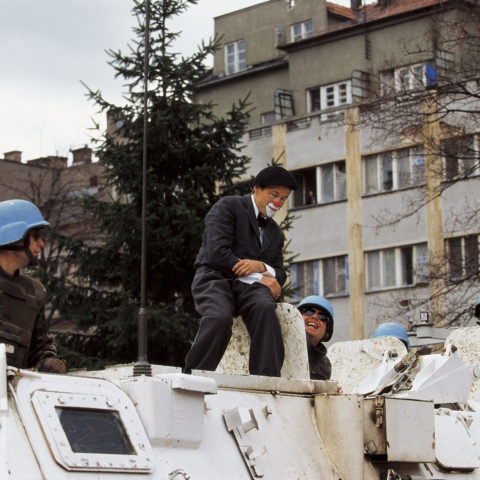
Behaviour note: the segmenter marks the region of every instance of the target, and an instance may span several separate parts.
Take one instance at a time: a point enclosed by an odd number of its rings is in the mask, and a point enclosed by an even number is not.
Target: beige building
[[[292,281],[300,290],[293,302],[314,293],[328,297],[335,309],[335,341],[372,335],[377,324],[386,321],[419,321],[421,312],[428,312],[437,326],[453,321],[463,307],[463,322],[479,296],[478,271],[478,218],[468,222],[458,222],[468,209],[474,210],[480,187],[477,127],[475,120],[464,114],[437,118],[435,106],[442,101],[440,88],[469,54],[459,44],[446,51],[437,46],[435,29],[440,22],[463,17],[462,9],[453,10],[448,2],[433,0],[386,0],[363,8],[353,1],[351,9],[320,0],[271,0],[215,18],[215,34],[221,36],[222,48],[216,53],[212,73],[197,86],[197,102],[214,101],[217,115],[230,111],[232,103],[247,96],[253,108],[244,140],[245,153],[252,158],[248,174],[253,174],[275,158],[295,174],[301,188],[293,194],[288,209],[297,217],[289,234],[291,251],[297,255],[291,271]],[[375,123],[374,108],[388,103],[391,107],[410,105],[410,109],[431,120],[414,123],[407,114],[403,119],[393,109],[383,122]],[[443,145],[461,132],[463,144],[468,145],[469,157],[454,152],[447,155],[433,146]],[[447,295],[437,295],[465,277],[473,281]]]
[[[0,201],[15,198],[19,198],[31,201],[39,207],[47,220],[58,230],[63,233],[75,235],[85,234],[85,224],[80,215],[79,209],[74,204],[76,199],[85,194],[97,194],[103,192],[104,182],[101,165],[92,161],[92,150],[86,146],[72,151],[73,159],[72,163],[68,166],[67,157],[57,156],[47,156],[22,162],[22,151],[6,152],[0,162]]]

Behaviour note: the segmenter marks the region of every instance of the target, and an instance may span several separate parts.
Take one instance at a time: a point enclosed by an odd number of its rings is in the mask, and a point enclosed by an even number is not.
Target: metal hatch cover
[[[78,393],[68,393],[36,390],[32,396],[32,403],[52,452],[57,462],[67,470],[117,472],[150,472],[153,468],[148,441],[133,406],[119,396],[105,395]]]
[[[23,426],[44,478],[63,480],[71,477],[71,472],[85,473],[92,472],[102,473],[119,472],[138,474],[149,474],[155,469],[151,446],[135,407],[128,395],[120,388],[112,382],[97,378],[47,374],[20,370],[10,384],[10,389]]]

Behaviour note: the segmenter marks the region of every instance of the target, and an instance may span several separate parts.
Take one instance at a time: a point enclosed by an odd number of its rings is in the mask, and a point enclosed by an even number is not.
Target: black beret
[[[260,171],[257,175],[254,180],[254,186],[269,186],[278,185],[287,187],[293,190],[297,190],[298,186],[292,174],[287,170],[282,167],[276,166],[269,166]]]

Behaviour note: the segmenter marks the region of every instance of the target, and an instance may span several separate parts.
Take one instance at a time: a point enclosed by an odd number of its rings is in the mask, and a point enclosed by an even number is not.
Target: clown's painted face
[[[285,186],[269,186],[262,188],[258,186],[254,186],[254,200],[261,214],[266,217],[273,217],[278,210],[284,205],[291,191],[291,189]]]

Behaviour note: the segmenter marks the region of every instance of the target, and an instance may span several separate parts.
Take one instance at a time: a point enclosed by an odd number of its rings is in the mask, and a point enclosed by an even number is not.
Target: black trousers
[[[215,370],[222,358],[231,336],[234,316],[241,315],[251,338],[249,365],[250,374],[272,376],[280,376],[280,372],[284,358],[284,348],[280,325],[276,313],[276,303],[269,289],[260,283],[247,284],[206,266],[199,266],[197,270],[192,285],[192,292],[197,312],[202,316],[196,337],[186,358],[185,371],[189,373],[192,369],[209,370]]]

